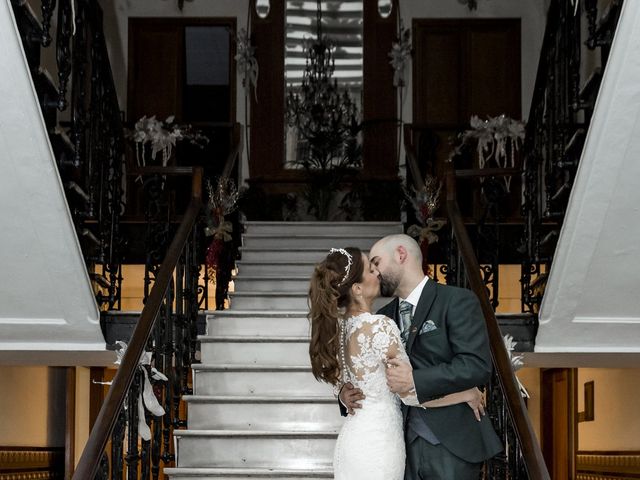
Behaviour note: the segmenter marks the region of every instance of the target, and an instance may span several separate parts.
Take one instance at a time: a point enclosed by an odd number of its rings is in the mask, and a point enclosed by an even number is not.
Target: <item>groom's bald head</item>
[[[413,238],[404,234],[395,234],[384,237],[374,244],[370,251],[370,259],[373,266],[377,268],[381,285],[381,292],[383,296],[403,295],[406,290],[411,291],[424,276],[422,269],[422,254],[419,246]]]

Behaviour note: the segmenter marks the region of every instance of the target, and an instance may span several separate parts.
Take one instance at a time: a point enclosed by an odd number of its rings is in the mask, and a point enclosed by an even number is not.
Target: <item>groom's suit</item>
[[[492,370],[490,351],[485,324],[477,297],[469,290],[439,284],[430,278],[423,289],[413,315],[410,331],[406,344],[406,350],[413,367],[413,374],[418,400],[422,403],[445,395],[488,383]],[[415,415],[419,416],[444,448],[460,459],[470,463],[478,463],[492,457],[504,448],[486,416],[478,422],[469,406],[465,403],[437,408],[403,407],[406,429],[408,417],[414,417],[410,423],[415,424]],[[377,312],[395,320],[399,325],[399,300],[396,298]],[[428,455],[421,453],[419,462],[429,462]],[[413,460],[409,456],[416,454],[407,446],[408,463]],[[434,443],[433,439],[418,432],[420,436]]]

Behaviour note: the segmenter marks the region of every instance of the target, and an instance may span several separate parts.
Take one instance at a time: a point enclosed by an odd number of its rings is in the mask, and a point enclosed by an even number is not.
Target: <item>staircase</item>
[[[333,448],[342,421],[332,389],[312,378],[308,355],[309,329],[306,294],[313,265],[324,257],[331,247],[356,246],[366,250],[378,239],[387,234],[403,232],[400,223],[247,222],[243,240],[242,255],[229,310],[217,312],[207,317],[207,335],[200,338],[202,363],[194,366],[194,395],[185,397],[188,407],[188,430],[174,431],[177,442],[177,468],[165,469],[164,473],[174,480],[269,478],[292,480],[315,478],[333,478],[332,467]]]

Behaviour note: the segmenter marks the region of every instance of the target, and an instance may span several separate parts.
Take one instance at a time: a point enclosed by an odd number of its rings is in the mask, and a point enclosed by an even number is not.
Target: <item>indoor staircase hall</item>
[[[246,222],[241,259],[237,264],[230,309],[207,315],[207,334],[200,338],[202,363],[193,365],[194,395],[183,397],[188,406],[188,430],[174,430],[177,448],[177,468],[165,469],[164,473],[173,480],[272,478],[291,480],[315,478],[333,478],[332,468],[333,448],[342,422],[331,386],[316,381],[312,375],[308,355],[309,323],[307,317],[307,289],[314,264],[324,258],[330,248],[355,246],[367,251],[376,240],[386,235],[403,232],[401,223],[385,222]]]

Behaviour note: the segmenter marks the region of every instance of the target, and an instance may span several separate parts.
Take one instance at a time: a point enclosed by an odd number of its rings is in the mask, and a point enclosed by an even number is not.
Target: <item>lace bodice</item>
[[[356,387],[361,389],[367,398],[373,401],[379,400],[397,402],[397,396],[391,392],[387,386],[385,372],[387,359],[395,357],[407,362],[409,361],[400,337],[400,331],[393,320],[383,315],[376,315],[369,313],[364,313],[344,320],[342,346],[344,350],[344,361],[346,365],[342,366],[343,372],[343,383],[350,382]],[[402,400],[409,405],[417,404],[417,398],[407,398]]]

